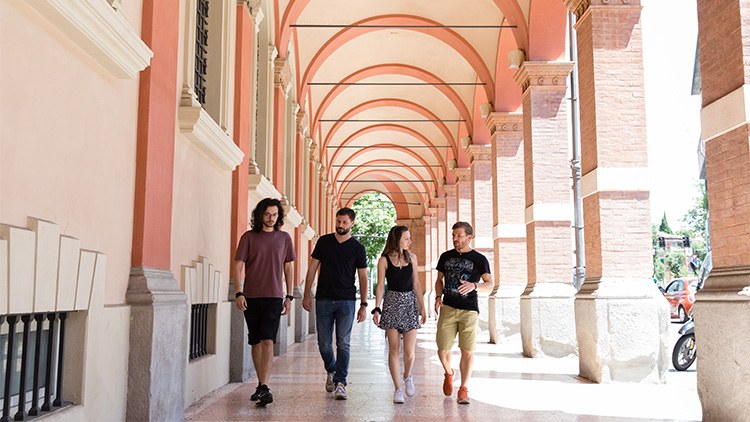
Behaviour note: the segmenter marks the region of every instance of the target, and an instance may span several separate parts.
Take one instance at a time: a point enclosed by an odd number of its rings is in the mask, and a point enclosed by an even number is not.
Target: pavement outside
[[[252,378],[245,383],[233,383],[214,391],[186,410],[185,419],[189,421],[304,421],[308,422],[338,420],[354,421],[429,420],[498,421],[645,421],[649,420],[696,421],[702,417],[696,386],[696,363],[686,372],[675,371],[670,364],[666,384],[659,385],[626,383],[596,384],[578,377],[578,358],[524,358],[521,353],[520,334],[499,345],[487,344],[487,333],[482,334],[475,354],[474,371],[469,387],[470,405],[456,404],[456,395],[460,381],[458,368],[459,352],[455,345],[452,364],[456,370],[453,397],[445,397],[442,392],[443,371],[435,353],[435,321],[430,321],[419,331],[415,365],[413,372],[417,393],[403,404],[392,404],[393,388],[387,366],[387,351],[384,333],[368,320],[354,326],[351,344],[351,358],[346,401],[337,401],[324,389],[325,375],[314,335],[308,336],[305,342],[292,345],[284,356],[275,357],[270,385],[275,401],[264,408],[257,408],[249,399],[258,381]],[[670,346],[677,340],[679,324],[670,326]]]

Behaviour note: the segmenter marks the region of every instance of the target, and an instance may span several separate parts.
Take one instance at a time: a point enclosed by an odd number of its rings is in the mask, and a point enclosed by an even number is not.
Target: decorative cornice
[[[471,164],[475,161],[488,161],[492,159],[492,145],[487,145],[471,144],[466,150],[467,156]]]
[[[460,181],[469,181],[470,179],[470,168],[457,168],[453,170],[457,180]]]
[[[196,146],[200,149],[222,168],[232,172],[242,160],[244,156],[243,152],[236,146],[232,139],[211,117],[202,107],[179,107],[178,112],[180,129],[181,133],[194,142]]]
[[[565,6],[576,15],[577,20],[581,19],[583,15],[593,7],[615,7],[620,8],[627,5],[628,9],[634,6],[640,8],[641,0],[564,0]]]
[[[449,195],[455,195],[456,193],[456,185],[454,184],[447,184],[443,186],[443,190]]]
[[[278,57],[274,59],[274,84],[276,88],[281,88],[285,95],[287,95],[291,87],[291,79],[292,75],[288,65],[288,60],[284,57]]]
[[[437,206],[436,209],[445,208],[446,202],[446,198],[442,197],[440,198],[433,198],[431,201],[431,203]]]
[[[306,115],[305,111],[300,109],[296,114],[296,129],[298,134],[303,135],[307,128],[308,123],[306,119]]]
[[[498,131],[505,132],[523,132],[523,117],[522,113],[512,112],[494,112],[489,114],[485,120],[485,124],[489,130],[491,135]]]
[[[134,79],[148,66],[153,54],[123,15],[116,9],[117,1],[112,4],[101,0],[35,0],[27,3],[48,20],[70,40],[76,44],[116,77],[122,79]]]
[[[564,0],[565,5],[567,9],[571,11],[575,14],[577,19],[581,17],[586,11],[589,7],[591,3],[591,0]]]
[[[425,222],[423,218],[417,218],[411,220],[411,226],[414,227],[425,227]]]
[[[540,61],[536,62],[530,61],[525,61],[521,66],[514,76],[515,80],[525,94],[531,88],[549,90],[547,89],[560,90],[565,90],[567,86],[566,78],[573,69],[574,63],[570,62],[546,62]]]
[[[258,196],[262,198],[269,197],[279,199],[281,198],[281,194],[274,186],[264,175],[260,174],[250,174],[248,178],[248,189],[257,193]]]
[[[302,216],[297,210],[294,206],[287,206],[285,210],[286,215],[285,216],[285,224],[289,224],[296,228],[300,226],[303,220]]]

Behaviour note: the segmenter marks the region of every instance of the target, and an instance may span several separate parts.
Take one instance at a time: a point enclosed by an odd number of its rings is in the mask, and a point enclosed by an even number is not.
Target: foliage
[[[352,230],[352,235],[358,239],[365,247],[370,268],[373,268],[384,248],[388,232],[395,222],[396,216],[395,208],[389,199],[384,195],[380,193],[367,193],[356,200],[351,208],[357,213],[356,222]]]
[[[667,219],[666,212],[664,212],[663,217],[661,221],[661,223],[659,227],[659,231],[664,233],[671,234],[673,233],[671,228],[670,227]]]
[[[685,264],[685,254],[680,251],[672,251],[667,253],[665,258],[666,264],[670,272],[674,278],[686,276],[689,273]]]
[[[693,206],[682,218],[682,220],[690,230],[697,234],[703,235],[706,230],[706,224],[708,217],[708,197],[704,181],[697,181],[696,186],[698,193],[694,198]]]

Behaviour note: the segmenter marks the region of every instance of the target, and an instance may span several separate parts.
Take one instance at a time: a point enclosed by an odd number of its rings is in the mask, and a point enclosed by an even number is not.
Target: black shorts
[[[247,308],[244,312],[246,323],[248,330],[248,343],[251,345],[259,344],[261,340],[271,340],[275,343],[283,307],[283,299],[279,298],[246,298]]]

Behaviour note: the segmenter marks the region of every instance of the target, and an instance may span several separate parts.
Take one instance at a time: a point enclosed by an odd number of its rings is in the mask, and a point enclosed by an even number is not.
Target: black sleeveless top
[[[385,274],[387,289],[389,290],[401,292],[408,292],[413,290],[413,285],[412,276],[413,270],[411,262],[407,265],[400,268],[392,264],[389,257],[386,254],[387,266]]]

